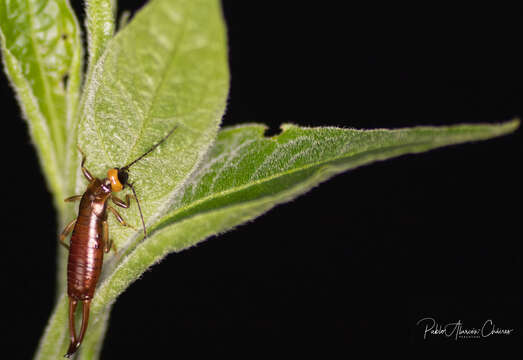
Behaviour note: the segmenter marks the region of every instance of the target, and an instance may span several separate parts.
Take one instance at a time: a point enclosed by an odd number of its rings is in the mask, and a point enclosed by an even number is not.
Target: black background
[[[521,355],[521,174],[521,132],[489,141],[451,147],[379,163],[340,175],[289,204],[279,206],[257,220],[162,261],[121,295],[114,307],[101,358],[119,359],[161,356],[169,358],[205,353],[246,356],[321,352],[371,358],[382,352],[407,354],[425,358],[433,356],[519,359]],[[347,9],[329,2],[223,1],[229,37],[232,84],[224,125],[263,121],[270,126],[269,134],[277,134],[280,123],[291,122],[301,125],[371,128],[503,121],[523,114],[521,10],[516,8],[356,6]],[[53,306],[55,287],[56,224],[52,204],[11,88],[1,75],[3,132],[2,148],[3,250],[3,326],[10,330],[5,339],[16,358],[31,358]],[[466,328],[479,327],[489,318],[499,327],[515,329],[512,335],[469,340],[431,336],[425,341],[417,320],[432,316],[442,324],[461,320]],[[138,9],[142,1],[124,1],[121,7]],[[81,2],[76,3],[77,15],[84,17]]]

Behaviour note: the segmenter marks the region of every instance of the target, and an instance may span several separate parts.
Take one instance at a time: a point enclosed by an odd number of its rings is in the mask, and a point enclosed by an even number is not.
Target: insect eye
[[[119,170],[118,173],[118,179],[120,183],[121,183],[124,188],[127,183],[128,179],[128,174],[127,172],[123,170]]]

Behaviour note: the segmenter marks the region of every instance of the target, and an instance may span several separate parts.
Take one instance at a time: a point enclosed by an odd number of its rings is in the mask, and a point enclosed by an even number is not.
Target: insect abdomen
[[[100,275],[103,262],[104,246],[101,238],[103,228],[102,224],[103,220],[92,211],[89,206],[84,207],[80,206],[80,211],[71,237],[69,253],[68,268],[68,295],[72,298],[79,300],[86,300],[92,298]]]

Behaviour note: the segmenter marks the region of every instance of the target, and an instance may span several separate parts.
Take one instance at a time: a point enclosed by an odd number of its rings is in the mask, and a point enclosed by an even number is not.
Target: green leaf
[[[114,0],[86,0],[86,19],[89,58],[88,69],[91,69],[101,56],[106,47],[109,40],[113,37],[115,28],[115,19],[116,5]]]
[[[31,136],[36,146],[39,158],[49,186],[53,193],[56,206],[60,211],[63,207],[63,170],[65,142],[68,127],[77,110],[81,72],[82,51],[79,30],[76,18],[67,0],[31,0],[21,1],[7,0],[0,3],[0,42],[5,70],[14,88],[28,124]]]

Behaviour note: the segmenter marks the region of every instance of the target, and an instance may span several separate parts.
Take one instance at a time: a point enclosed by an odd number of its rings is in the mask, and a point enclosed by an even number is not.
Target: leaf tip
[[[500,129],[503,134],[505,134],[510,133],[515,131],[519,128],[521,120],[517,117],[514,117],[514,118],[503,123],[499,124]]]

